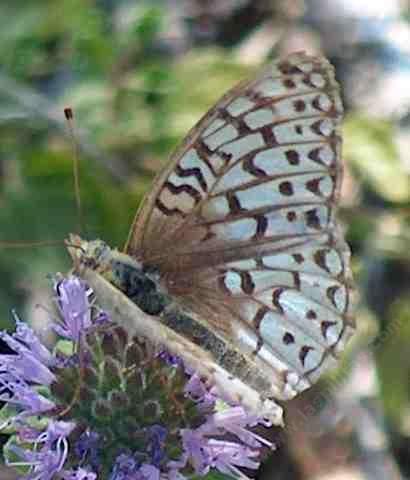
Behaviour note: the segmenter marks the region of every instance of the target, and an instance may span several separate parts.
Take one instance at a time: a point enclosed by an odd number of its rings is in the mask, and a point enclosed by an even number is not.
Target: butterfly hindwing
[[[125,251],[146,265],[156,268],[166,289],[218,333],[272,372],[283,398],[305,388],[333,363],[338,351],[342,349],[354,326],[351,317],[351,277],[349,267],[349,251],[335,218],[342,173],[339,126],[343,114],[339,92],[332,68],[325,59],[298,53],[274,63],[249,82],[242,83],[226,94],[194,128],[173,155],[169,166],[161,173],[136,218]]]

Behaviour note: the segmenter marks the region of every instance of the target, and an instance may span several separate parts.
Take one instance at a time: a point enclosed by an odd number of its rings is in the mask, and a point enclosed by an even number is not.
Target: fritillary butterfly
[[[224,95],[190,132],[172,156],[168,167],[159,175],[137,214],[123,254],[111,249],[100,240],[88,242],[72,235],[68,244],[82,247],[70,249],[77,267],[98,292],[104,306],[133,331],[167,347],[215,384],[220,392],[258,412],[262,411],[276,423],[281,422],[281,409],[274,401],[290,399],[313,384],[324,371],[335,364],[354,328],[352,313],[352,282],[349,264],[350,254],[336,219],[342,175],[340,124],[342,116],[342,105],[332,66],[324,58],[295,53],[270,65],[249,81],[241,83]]]

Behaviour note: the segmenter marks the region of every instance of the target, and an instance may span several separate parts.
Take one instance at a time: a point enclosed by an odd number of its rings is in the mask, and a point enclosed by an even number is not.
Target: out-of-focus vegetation
[[[69,270],[70,262],[62,242],[69,232],[78,232],[78,213],[75,208],[72,167],[75,151],[62,110],[68,105],[74,109],[75,134],[79,147],[81,194],[86,237],[101,237],[111,245],[123,246],[130,224],[144,193],[149,189],[155,173],[164,165],[177,142],[224,91],[270,58],[288,50],[322,51],[333,59],[344,92],[347,113],[344,131],[346,171],[341,212],[353,252],[353,265],[361,296],[357,319],[360,331],[351,349],[353,368],[359,351],[366,350],[376,365],[378,382],[373,392],[388,442],[392,445],[392,459],[406,476],[410,476],[410,119],[410,100],[407,105],[403,89],[390,87],[390,74],[410,72],[409,64],[391,54],[391,37],[371,38],[351,35],[352,24],[339,18],[341,2],[322,2],[327,13],[320,16],[320,0],[287,2],[261,1],[127,1],[31,0],[24,2],[1,2],[0,16],[0,327],[7,328],[10,309],[16,307],[23,316],[38,302],[47,308],[48,273]],[[289,437],[287,447],[272,456],[272,470],[265,478],[309,479],[321,478],[313,467],[310,455],[295,454],[294,437]],[[395,22],[410,35],[409,9],[386,14],[393,27]],[[343,464],[351,466],[357,463],[352,443],[336,447],[343,450]],[[59,241],[59,246],[17,248],[17,243]],[[279,466],[285,450],[289,454],[283,478]],[[374,26],[373,16],[359,18],[360,24]],[[391,106],[386,92],[388,88],[401,109]],[[341,432],[343,439],[354,437],[352,426]],[[377,70],[377,85],[368,79]],[[14,248],[1,248],[10,241]],[[316,462],[323,461],[318,451]]]

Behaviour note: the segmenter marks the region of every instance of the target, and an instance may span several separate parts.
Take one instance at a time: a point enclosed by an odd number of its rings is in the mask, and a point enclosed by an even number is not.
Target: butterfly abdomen
[[[111,281],[118,288],[144,312],[155,317],[155,320],[176,332],[209,354],[213,361],[225,369],[228,375],[235,377],[251,385],[261,393],[268,396],[271,389],[271,381],[263,375],[254,363],[222,337],[217,335],[210,329],[205,326],[197,319],[173,300],[172,296],[164,292],[159,282],[159,278],[154,271],[148,271],[123,254],[117,255],[113,252],[110,275]]]
[[[182,335],[193,343],[199,346],[211,355],[212,359],[227,371],[232,377],[236,377],[246,382],[251,384],[262,393],[269,392],[271,386],[269,381],[263,377],[247,358],[229,343],[204,326],[198,321],[188,314],[174,305],[171,309],[165,309],[159,320],[168,327]]]

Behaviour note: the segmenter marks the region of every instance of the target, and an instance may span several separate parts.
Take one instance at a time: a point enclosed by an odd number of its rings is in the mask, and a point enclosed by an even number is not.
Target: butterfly
[[[251,79],[241,83],[225,94],[193,128],[173,154],[168,165],[158,176],[136,215],[124,251],[113,250],[101,240],[87,241],[72,234],[68,242],[76,267],[96,291],[101,305],[132,332],[145,337],[179,355],[223,394],[279,424],[283,411],[276,401],[290,399],[312,385],[329,368],[335,365],[355,327],[352,297],[354,291],[349,263],[350,253],[336,218],[342,179],[342,167],[340,126],[343,110],[339,90],[332,67],[326,59],[299,52],[273,62]]]

